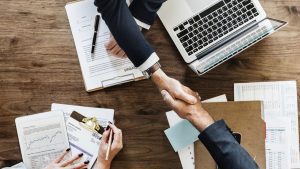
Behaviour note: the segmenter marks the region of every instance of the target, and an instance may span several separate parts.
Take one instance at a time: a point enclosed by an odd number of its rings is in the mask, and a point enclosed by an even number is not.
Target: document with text
[[[258,100],[263,101],[264,109],[264,113],[262,116],[267,123],[271,121],[275,118],[290,118],[290,129],[291,133],[290,140],[290,152],[291,168],[300,168],[299,153],[299,140],[298,117],[297,90],[297,86],[296,81],[279,81],[277,82],[270,82],[248,83],[238,83],[234,85],[234,101],[245,101]],[[273,134],[280,135],[281,130],[272,130]]]
[[[101,18],[99,25],[99,27],[94,55],[91,54],[92,41],[94,32],[95,16],[99,14],[93,0],[85,0],[81,1],[77,1],[66,5],[66,9],[75,44],[83,76],[86,89],[88,92],[132,81],[140,80],[144,78],[142,72],[135,68],[131,61],[127,58],[119,58],[109,55],[104,45],[109,41],[110,35],[110,31],[105,23]]]
[[[31,169],[40,169],[45,167],[66,150],[69,146],[65,122],[64,119],[63,112],[59,111],[54,111],[32,115],[16,118],[16,124],[19,141],[21,150],[22,158],[26,168]]]
[[[266,122],[266,144],[265,142],[266,150],[266,163],[267,169],[287,169],[291,168],[291,129],[291,122],[290,118],[286,118],[284,117],[282,118],[278,118],[268,119]]]
[[[64,114],[65,121],[67,122],[68,119],[73,111],[76,111],[87,117],[95,117],[99,123],[102,127],[107,127],[108,123],[107,125],[107,121],[114,122],[114,109],[101,108],[89,107],[72,105],[62,104],[57,103],[53,103],[51,106],[51,110],[54,111],[62,111]]]

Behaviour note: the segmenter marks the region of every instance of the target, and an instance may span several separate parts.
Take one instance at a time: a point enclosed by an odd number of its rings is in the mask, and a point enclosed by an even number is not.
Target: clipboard
[[[68,137],[69,139],[69,144],[71,149],[71,153],[74,155],[78,154],[83,153],[83,156],[76,162],[78,163],[83,162],[89,160],[90,162],[86,168],[91,169],[96,161],[97,160],[98,152],[102,136],[104,129],[97,121],[98,120],[94,117],[86,117],[79,113],[75,111],[73,111],[68,119],[66,123]]]
[[[104,50],[103,42],[107,40],[110,33],[106,25],[102,19],[101,19],[99,27],[99,32],[97,38],[95,53],[95,58],[89,55],[90,50],[88,48],[92,46],[90,35],[93,36],[92,31],[94,27],[94,19],[90,19],[99,14],[93,0],[78,0],[71,2],[67,3],[65,7],[68,17],[77,53],[81,69],[82,74],[84,81],[84,85],[87,92],[91,92],[113,86],[122,84],[141,80],[146,79],[141,71],[136,68],[129,60],[124,60],[124,61],[113,58],[107,54],[105,48]],[[79,21],[83,18],[87,19],[83,22]]]
[[[92,132],[98,133],[98,134],[102,135],[104,131],[104,129],[97,121],[96,117],[86,117],[79,113],[75,111],[73,111],[70,116],[72,118],[76,120],[80,123],[82,127]]]
[[[119,85],[131,82],[134,82],[146,79],[144,76],[136,77],[137,76],[133,73],[129,74],[127,74],[122,76],[118,76],[110,79],[104,80],[100,82],[102,87],[96,88],[92,90],[86,90],[88,91],[86,92],[91,92],[104,89],[110,87]],[[88,89],[87,88],[85,83],[85,88]]]

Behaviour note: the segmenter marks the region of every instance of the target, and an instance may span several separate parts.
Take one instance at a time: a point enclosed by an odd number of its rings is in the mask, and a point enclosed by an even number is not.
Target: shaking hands
[[[181,84],[180,82],[165,75],[163,71],[159,69],[159,70],[154,73],[152,77],[153,82],[157,85],[159,89],[166,104],[178,114],[182,118],[189,120],[198,130],[202,131],[209,126],[214,123],[214,121],[207,111],[203,109],[201,102],[201,98],[198,93],[194,92],[189,88]]]

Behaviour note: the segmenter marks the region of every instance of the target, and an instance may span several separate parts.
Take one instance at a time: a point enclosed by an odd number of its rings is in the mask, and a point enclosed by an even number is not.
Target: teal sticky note
[[[185,120],[182,121],[170,128],[164,131],[173,148],[175,152],[182,149],[198,140],[198,136],[200,133],[189,121]]]

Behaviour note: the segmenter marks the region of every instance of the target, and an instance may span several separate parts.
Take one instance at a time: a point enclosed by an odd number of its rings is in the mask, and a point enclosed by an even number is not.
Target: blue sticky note
[[[198,136],[200,133],[190,122],[186,120],[182,120],[182,121],[170,128],[164,131],[173,148],[175,152],[182,149],[198,140]]]

